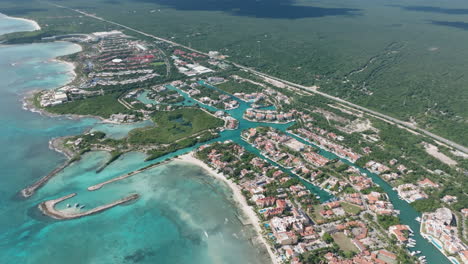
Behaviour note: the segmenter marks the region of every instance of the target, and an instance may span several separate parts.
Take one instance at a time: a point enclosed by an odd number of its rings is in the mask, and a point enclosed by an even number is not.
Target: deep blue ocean
[[[111,184],[96,192],[86,191],[86,187],[142,167],[144,155],[140,153],[128,153],[99,173],[95,172],[106,160],[109,154],[102,152],[92,152],[59,174],[28,200],[18,198],[17,192],[46,174],[65,161],[65,157],[49,148],[48,141],[55,137],[78,134],[88,129],[104,130],[118,137],[124,135],[130,128],[98,124],[97,120],[91,118],[76,120],[58,117],[48,117],[24,110],[22,106],[22,99],[29,90],[54,88],[65,84],[72,78],[70,65],[51,60],[59,56],[79,51],[79,46],[64,42],[57,43],[0,46],[0,239],[0,263],[37,264],[128,263],[264,263],[268,260],[265,251],[251,244],[254,230],[250,227],[242,225],[238,211],[231,198],[231,192],[225,184],[215,180],[204,171],[196,166],[175,162],[169,163],[120,182]],[[36,206],[42,201],[63,196],[73,192],[79,193],[69,202],[83,204],[90,208],[121,198],[130,193],[138,192],[142,197],[134,203],[113,208],[100,214],[76,220],[64,221],[55,221],[41,215]],[[29,23],[0,15],[0,34],[16,31],[33,30]]]

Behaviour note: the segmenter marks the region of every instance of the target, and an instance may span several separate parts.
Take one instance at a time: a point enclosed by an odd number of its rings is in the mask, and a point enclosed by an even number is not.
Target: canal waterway
[[[7,263],[114,263],[171,263],[176,262],[217,263],[264,263],[264,252],[248,244],[253,230],[242,226],[237,210],[229,199],[229,191],[224,184],[212,181],[200,168],[176,163],[169,163],[144,172],[140,175],[110,185],[96,192],[86,192],[87,187],[157,162],[163,161],[196,149],[201,144],[175,152],[152,161],[144,162],[144,155],[140,153],[127,153],[99,173],[95,170],[105,162],[109,154],[102,152],[93,152],[84,156],[82,161],[73,164],[52,180],[30,200],[22,201],[15,198],[15,192],[50,171],[64,161],[64,157],[49,149],[47,142],[54,137],[81,133],[87,129],[102,130],[116,138],[124,137],[131,128],[98,124],[94,118],[71,120],[60,118],[50,118],[22,110],[19,101],[26,91],[33,89],[58,87],[70,79],[70,70],[66,65],[50,61],[54,57],[75,52],[77,48],[69,43],[53,43],[0,47],[0,53],[3,81],[0,93],[0,121],[5,125],[0,128],[3,159],[0,164],[4,173],[1,178],[0,210],[4,212],[0,217],[0,252]],[[92,217],[64,222],[53,222],[37,213],[36,205],[41,201],[62,196],[77,191],[77,196],[68,201],[72,204],[78,203],[91,207],[115,200],[133,192],[142,193],[142,198],[130,206],[121,206]],[[420,215],[407,203],[399,199],[393,188],[375,174],[295,136],[288,134],[298,140],[319,149],[319,154],[331,159],[337,158],[367,174],[387,193],[395,208],[401,212],[401,222],[410,226],[415,233],[416,246],[411,251],[420,250],[430,264],[450,263],[434,246],[420,236],[419,225],[414,219]],[[284,132],[294,123],[278,124],[254,122],[243,119],[243,113],[252,105],[237,98],[232,97],[239,102],[239,108],[224,111],[239,121],[239,129],[222,131],[219,137],[208,142],[231,140],[264,159],[259,151],[241,139],[241,131],[260,126],[269,126]],[[219,110],[195,101],[186,93],[172,86],[185,98],[183,105],[197,105],[211,111]],[[334,197],[310,183],[304,182],[308,189],[325,201]],[[218,89],[202,82],[201,84],[214,89]],[[67,205],[61,204],[62,210]]]
[[[283,124],[255,122],[249,121],[243,118],[244,112],[251,107],[251,103],[246,102],[226,92],[204,82],[200,81],[201,85],[214,89],[230,96],[235,100],[239,102],[239,107],[232,110],[221,110],[211,106],[196,102],[185,92],[172,86],[167,86],[178,91],[184,98],[184,105],[197,105],[211,111],[223,111],[239,121],[239,127],[235,130],[226,130],[220,133],[220,137],[212,140],[208,143],[220,141],[230,140],[242,146],[250,152],[268,161],[275,166],[279,166],[275,162],[262,155],[259,150],[253,147],[241,138],[241,132],[246,129],[262,126],[268,126],[279,130],[305,144],[312,146],[317,149],[319,154],[331,160],[338,159],[345,163],[358,169],[362,173],[367,175],[386,192],[395,209],[400,211],[400,223],[410,226],[414,233],[412,238],[416,240],[416,246],[408,249],[411,251],[422,251],[421,255],[426,256],[427,263],[432,263],[436,264],[443,263],[450,263],[450,261],[432,244],[421,236],[420,231],[420,223],[414,220],[422,215],[406,202],[400,199],[397,193],[392,186],[387,183],[376,174],[328,151],[287,131],[293,123]],[[304,185],[313,193],[319,196],[322,202],[332,199],[333,195],[310,183],[301,179]],[[199,144],[191,148],[180,150],[167,156],[162,157],[156,160],[158,162],[162,161],[170,157],[191,151],[203,144]],[[285,172],[293,177],[297,177],[289,170],[279,167]]]
[[[124,125],[100,124],[97,119],[89,118],[74,120],[62,117],[48,117],[22,109],[22,98],[31,90],[60,87],[70,81],[73,76],[71,66],[53,60],[53,58],[79,51],[79,46],[64,42],[53,43],[0,46],[0,145],[0,170],[0,251],[1,263],[50,264],[68,263],[72,264],[95,263],[103,264],[126,263],[266,263],[268,256],[263,248],[250,242],[254,235],[252,227],[243,225],[242,216],[232,200],[230,189],[222,182],[215,180],[203,170],[196,166],[174,162],[163,165],[121,182],[112,184],[96,192],[86,191],[87,187],[145,166],[145,155],[140,153],[127,153],[97,174],[97,169],[105,163],[110,154],[103,152],[93,152],[85,155],[82,160],[65,169],[29,199],[25,200],[17,196],[18,191],[47,174],[65,161],[65,157],[49,148],[49,140],[56,137],[79,134],[90,129],[103,130],[111,137],[122,138],[131,128],[145,126],[151,123]],[[36,207],[42,201],[57,198],[77,191],[77,196],[70,200],[71,207],[78,203],[87,209],[125,197],[129,193],[141,193],[140,199],[126,206],[119,206],[105,212],[81,219],[66,221],[55,221],[40,214]],[[13,31],[34,30],[33,26],[22,20],[0,16],[0,34]],[[60,204],[64,210],[67,204]],[[8,29],[2,30],[6,24]]]
[[[239,107],[232,110],[223,110],[239,121],[239,127],[235,130],[228,130],[221,132],[220,137],[211,142],[230,140],[242,146],[254,154],[267,160],[273,165],[279,165],[262,155],[259,150],[253,147],[241,138],[241,131],[251,128],[262,126],[268,126],[279,130],[285,133],[303,143],[312,146],[317,149],[319,154],[329,159],[338,159],[345,163],[358,169],[362,173],[367,175],[386,192],[395,209],[400,211],[400,219],[401,223],[410,226],[414,233],[413,239],[417,240],[415,248],[408,248],[412,251],[422,251],[421,255],[426,256],[427,263],[432,263],[436,264],[443,263],[450,263],[448,259],[440,252],[428,241],[423,238],[420,233],[420,223],[414,220],[422,215],[413,209],[407,202],[400,199],[396,191],[391,188],[393,187],[380,178],[377,174],[373,173],[366,169],[362,168],[347,160],[339,157],[333,153],[326,150],[317,145],[305,140],[286,131],[294,123],[281,124],[254,122],[249,121],[243,118],[244,112],[252,105],[237,98],[215,87],[200,81],[201,84],[229,95],[235,100],[239,101]],[[309,190],[316,195],[320,196],[321,202],[334,198],[331,194],[306,181],[302,181]],[[198,105],[212,111],[218,111],[213,107],[198,103]],[[191,101],[189,95],[178,89],[178,90],[186,99]],[[180,152],[190,151],[198,146],[185,150],[181,150]],[[282,169],[293,177],[295,176],[288,170]],[[157,161],[163,160],[164,156],[163,158]]]

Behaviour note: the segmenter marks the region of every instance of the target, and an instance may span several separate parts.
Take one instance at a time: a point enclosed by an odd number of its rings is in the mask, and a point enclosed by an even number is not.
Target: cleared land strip
[[[309,87],[290,82],[255,70],[228,60],[224,61],[229,62],[237,67],[257,75],[265,77],[282,82],[291,86],[297,88],[321,95],[332,100],[345,104],[356,109],[358,109],[367,113],[384,119],[392,123],[401,125],[418,133],[422,133],[436,140],[467,154],[468,154],[468,148],[462,145],[449,140],[409,123],[361,106],[352,103],[347,101],[316,90]],[[71,10],[92,18],[115,25],[151,38],[184,48],[188,50],[208,56],[209,55],[205,53],[184,45],[159,37],[152,35],[130,27],[111,21],[102,18],[79,10],[59,5],[52,3],[48,3],[54,6]]]
[[[130,110],[133,109],[133,106],[132,106],[123,100],[119,98],[118,101],[119,103],[123,105],[126,109]]]
[[[139,198],[139,194],[132,194],[126,197],[105,205],[100,206],[84,212],[72,212],[65,210],[59,210],[55,209],[56,204],[76,196],[76,192],[71,194],[67,195],[60,198],[46,201],[38,205],[38,208],[46,215],[55,219],[62,220],[67,220],[79,218],[83,217],[88,216],[102,212],[116,206],[135,200]]]
[[[252,70],[251,71],[255,74],[276,80],[281,81],[291,86],[305,90],[322,96],[327,98],[344,104],[367,113],[381,118],[394,124],[397,124],[413,130],[413,131],[422,133],[434,139],[452,147],[467,154],[468,154],[468,148],[464,146],[444,138],[426,130],[418,127],[411,123],[403,121],[370,109],[360,106],[350,102],[328,94],[318,91],[315,89],[301,85],[293,83],[274,77]]]

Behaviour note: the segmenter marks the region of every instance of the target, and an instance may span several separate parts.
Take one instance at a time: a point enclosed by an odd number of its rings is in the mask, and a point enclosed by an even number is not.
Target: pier
[[[99,206],[87,211],[83,212],[68,212],[62,211],[55,209],[56,204],[76,196],[76,192],[71,194],[67,195],[57,199],[51,200],[46,201],[39,204],[38,207],[43,214],[55,219],[60,220],[67,220],[80,218],[91,215],[99,213],[116,206],[135,200],[139,198],[139,194],[132,194],[126,197],[105,205]]]
[[[95,191],[100,189],[104,186],[108,184],[122,180],[130,177],[140,173],[166,163],[173,159],[169,159],[163,162],[159,162],[148,166],[129,173],[117,177],[101,183],[91,186],[86,189],[89,191]]]
[[[20,193],[22,197],[27,198],[31,197],[36,191],[36,190],[40,188],[44,185],[52,178],[68,166],[73,162],[73,160],[69,160],[57,168],[55,169],[47,175],[43,177],[37,181],[33,184],[21,190]]]

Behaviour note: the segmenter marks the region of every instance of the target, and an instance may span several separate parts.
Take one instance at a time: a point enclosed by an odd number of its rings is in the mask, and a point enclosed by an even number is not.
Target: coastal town
[[[95,32],[79,39],[69,39],[85,47],[82,52],[62,58],[75,64],[76,78],[64,87],[38,92],[31,99],[31,107],[48,114],[76,116],[92,116],[116,125],[150,121],[151,125],[131,130],[126,137],[118,139],[111,138],[103,132],[95,131],[58,139],[56,147],[69,155],[70,163],[77,162],[90,151],[107,151],[112,155],[100,171],[123,155],[135,151],[145,153],[148,161],[161,162],[175,159],[173,153],[188,154],[204,163],[211,172],[230,182],[232,186],[241,192],[248,205],[244,210],[254,214],[252,225],[258,226],[262,242],[269,249],[273,263],[383,263],[427,263],[425,254],[431,247],[438,249],[452,263],[468,263],[468,247],[466,243],[466,200],[463,195],[438,190],[449,183],[439,177],[447,172],[418,165],[407,152],[408,157],[402,156],[384,133],[385,124],[362,113],[302,91],[297,92],[283,83],[250,73],[224,61],[222,54],[216,51],[202,54],[161,41],[143,41],[127,35],[120,31]],[[57,219],[68,219],[53,206],[61,201],[45,202],[40,207],[43,213]],[[61,170],[57,170],[24,190],[37,190]],[[107,184],[137,176],[143,170],[118,177]],[[99,208],[91,213],[80,212],[70,217],[88,216],[100,211]],[[430,207],[420,216],[412,207]],[[406,217],[408,208],[412,209],[411,218]],[[98,188],[88,188],[88,191],[98,191],[104,184]],[[386,151],[396,151],[389,156]],[[107,210],[113,206],[102,206]]]

